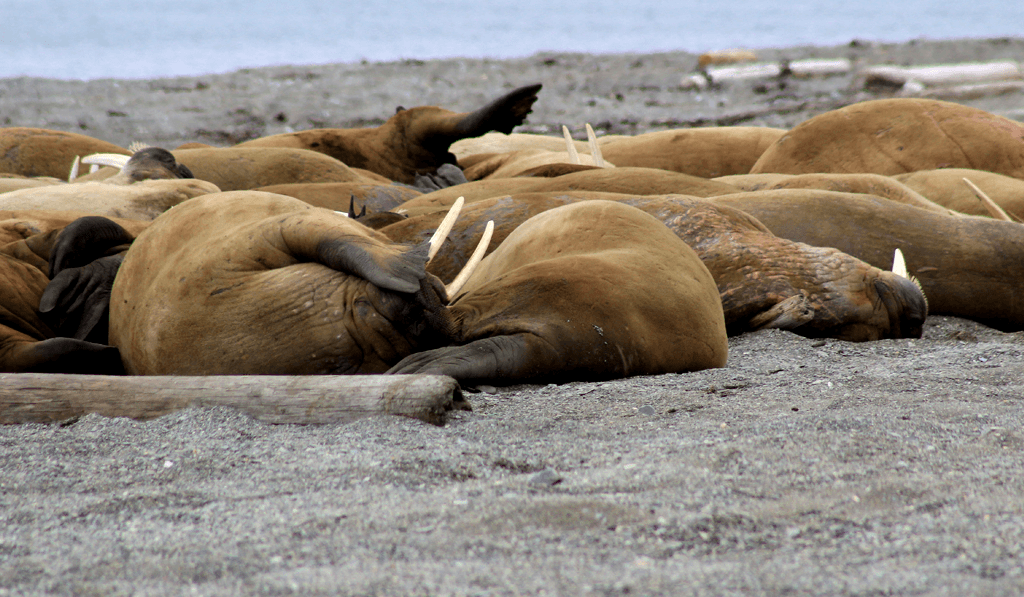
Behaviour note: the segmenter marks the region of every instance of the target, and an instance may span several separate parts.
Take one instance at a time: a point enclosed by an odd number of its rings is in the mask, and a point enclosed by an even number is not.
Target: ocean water
[[[895,42],[919,38],[944,39],[1024,35],[1024,2],[1017,0],[973,0],[969,3],[929,0],[881,0],[794,2],[771,0],[670,1],[648,0],[441,0],[391,0],[364,2],[313,0],[175,0],[167,3],[102,0],[0,0],[0,78],[28,75],[63,79],[146,78],[209,74],[259,66],[458,57],[522,58],[545,50],[609,53],[683,50],[697,52],[735,47],[761,48],[808,44],[833,45],[856,39]]]

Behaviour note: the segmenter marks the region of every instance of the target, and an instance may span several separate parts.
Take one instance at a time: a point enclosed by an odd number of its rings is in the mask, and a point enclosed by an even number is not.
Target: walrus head
[[[119,168],[121,172],[105,180],[111,184],[130,184],[146,180],[169,179],[190,179],[195,178],[192,172],[184,165],[178,163],[172,153],[164,149],[156,147],[146,147],[136,151],[131,157],[118,154],[93,154],[83,159],[82,163],[98,166],[103,165]],[[71,179],[75,177],[73,172]]]

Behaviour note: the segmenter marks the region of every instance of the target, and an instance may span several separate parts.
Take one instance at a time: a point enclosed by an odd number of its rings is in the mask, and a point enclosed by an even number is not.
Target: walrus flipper
[[[493,131],[509,134],[517,126],[523,123],[537,100],[537,95],[543,84],[533,84],[516,89],[473,112],[465,114],[453,130],[454,136],[458,139],[480,136],[488,132]]]
[[[38,311],[59,336],[89,341],[101,344],[107,344],[110,293],[118,270],[123,260],[123,254],[116,254],[98,259],[81,267],[67,268],[60,271],[47,286],[41,297]]]
[[[420,282],[426,274],[428,243],[424,242],[403,253],[394,253],[369,243],[357,243],[341,239],[327,239],[318,243],[314,260],[332,269],[363,278],[381,288],[404,293],[415,293],[420,290]]]
[[[124,369],[119,352],[116,347],[69,338],[52,338],[26,345],[15,353],[12,360],[13,370],[20,372],[45,373],[94,374],[101,375],[124,375]]]
[[[463,383],[489,383],[507,384],[537,381],[557,381],[560,373],[565,376],[560,364],[564,361],[549,344],[530,334],[515,334],[480,339],[464,345],[439,348],[409,355],[385,373],[390,374],[435,374],[448,375]],[[530,342],[528,336],[533,337],[536,341]]]
[[[50,251],[49,260],[49,276],[52,281],[63,269],[80,267],[109,254],[111,250],[132,242],[135,238],[116,222],[101,216],[86,216],[73,221],[62,230]]]

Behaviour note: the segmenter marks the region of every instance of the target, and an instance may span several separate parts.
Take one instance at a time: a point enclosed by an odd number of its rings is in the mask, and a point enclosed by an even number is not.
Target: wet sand
[[[1024,590],[1024,333],[1003,333],[959,318],[930,317],[923,339],[855,344],[768,330],[731,339],[728,368],[681,375],[642,377],[610,382],[500,388],[468,395],[474,411],[456,413],[444,428],[392,416],[319,427],[265,425],[228,409],[190,409],[146,423],[88,415],[70,424],[0,427],[0,594],[149,595],[321,594],[458,595],[672,594],[693,595],[1020,595]],[[677,53],[646,56],[543,55],[516,61],[460,60],[261,69],[223,75],[150,81],[0,80],[0,113],[5,125],[71,129],[124,145],[135,140],[166,146],[194,140],[220,145],[294,128],[378,125],[398,106],[432,104],[467,111],[517,85],[539,81],[546,84],[524,131],[555,132],[565,123],[581,136],[584,121],[607,133],[633,133],[679,126],[745,124],[789,127],[818,112],[895,91],[865,89],[854,76],[738,83],[702,91],[683,90],[678,82],[695,69],[696,55]],[[865,63],[924,64],[1024,58],[1023,39],[780,49],[763,53],[763,59],[846,56]],[[960,101],[1021,120],[1024,100],[1020,92]]]

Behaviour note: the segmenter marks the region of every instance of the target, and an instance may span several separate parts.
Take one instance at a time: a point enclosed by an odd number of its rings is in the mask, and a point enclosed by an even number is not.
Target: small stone
[[[550,468],[547,468],[533,475],[529,481],[530,485],[549,487],[560,483],[563,479],[557,472]]]
[[[655,409],[651,405],[646,405],[639,408],[638,411],[640,414],[647,415],[655,415],[656,413]]]

